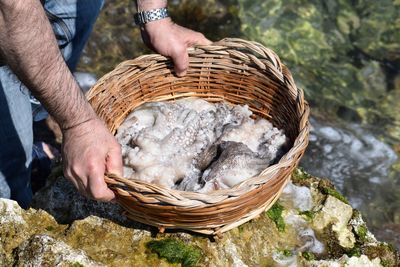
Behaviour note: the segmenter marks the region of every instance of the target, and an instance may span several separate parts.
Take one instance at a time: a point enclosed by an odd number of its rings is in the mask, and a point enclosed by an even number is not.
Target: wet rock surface
[[[304,89],[308,100],[317,108],[336,114],[340,117],[343,109],[351,109],[357,116],[358,121],[377,125],[391,131],[390,135],[399,138],[399,128],[391,120],[400,121],[398,115],[386,106],[397,96],[393,91],[395,74],[399,72],[400,58],[400,37],[398,28],[400,16],[400,4],[396,1],[387,0],[378,2],[366,0],[358,1],[305,1],[280,0],[262,1],[261,6],[259,1],[238,0],[240,5],[239,14],[241,21],[241,31],[246,38],[258,41],[275,50],[292,72],[297,84]]]
[[[257,218],[226,233],[220,238],[214,238],[177,231],[168,231],[163,234],[157,233],[156,229],[126,220],[120,213],[118,206],[85,200],[74,190],[69,190],[69,183],[62,177],[53,178],[49,184],[35,195],[35,209],[23,210],[13,201],[0,198],[0,261],[5,266],[290,266],[383,266],[395,266],[399,263],[398,252],[385,243],[378,242],[368,230],[360,214],[345,202],[329,181],[310,176],[301,170],[296,170],[293,176],[293,183],[288,184],[277,203],[267,212],[263,213]],[[352,235],[351,242],[342,243],[342,236]],[[63,192],[64,198],[58,198],[55,192]],[[54,218],[62,219],[64,223],[57,222]],[[64,202],[73,202],[74,206],[68,205]],[[331,212],[339,209],[347,212]],[[84,207],[79,210],[73,207]]]

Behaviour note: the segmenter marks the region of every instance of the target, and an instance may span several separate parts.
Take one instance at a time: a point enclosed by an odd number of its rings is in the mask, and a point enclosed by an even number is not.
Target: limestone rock
[[[156,234],[156,229],[136,223],[125,222],[115,204],[94,203],[90,204],[76,193],[66,192],[66,200],[75,203],[66,205],[61,195],[56,197],[55,191],[61,194],[66,188],[65,179],[61,177],[55,179],[36,195],[36,208],[41,204],[57,217],[65,213],[78,218],[65,225],[57,223],[53,217],[43,210],[23,210],[13,201],[0,199],[0,262],[5,266],[169,266],[324,266],[365,266],[375,266],[381,262],[393,267],[399,263],[398,253],[386,244],[376,241],[366,226],[360,214],[343,201],[333,188],[329,189],[330,183],[311,176],[300,170],[293,172],[293,183],[289,183],[278,202],[267,212],[252,220],[226,233],[222,237],[215,240],[205,236],[179,231],[168,231],[163,234]],[[85,207],[85,213],[77,213],[77,207]],[[53,204],[44,201],[49,197]],[[354,246],[350,249],[349,243],[349,239]],[[334,235],[326,235],[331,231]]]
[[[42,233],[52,236],[56,236],[66,228],[66,226],[60,225],[56,222],[52,216],[42,210],[35,210],[31,209],[27,210],[23,210],[16,202],[6,199],[1,199],[0,204],[0,262],[11,263],[13,260],[12,251],[22,242],[27,239],[32,235]]]
[[[33,235],[30,239],[23,242],[17,249],[15,254],[17,259],[13,266],[23,267],[24,266],[58,266],[62,267],[77,266],[100,267],[105,265],[92,261],[81,251],[73,249],[63,241],[57,240],[47,235]]]
[[[345,248],[354,248],[355,239],[354,235],[351,231],[351,229],[348,225],[351,218],[353,214],[353,210],[350,205],[344,203],[338,199],[332,196],[328,196],[322,209],[316,214],[314,219],[313,224],[316,230],[322,231],[326,226],[332,225],[332,229],[336,234],[340,245]]]
[[[327,267],[339,267],[343,266],[350,267],[361,267],[359,266],[368,267],[382,267],[381,262],[379,258],[377,258],[370,260],[367,256],[363,255],[359,257],[348,257],[346,254],[339,259],[337,260],[326,260],[312,261],[308,263],[307,262],[307,266],[314,267],[318,267],[322,266]]]

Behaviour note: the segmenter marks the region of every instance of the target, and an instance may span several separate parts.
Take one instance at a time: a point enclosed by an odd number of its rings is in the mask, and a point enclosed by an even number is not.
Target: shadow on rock
[[[73,185],[65,178],[59,175],[54,175],[55,170],[52,175],[48,180],[46,186],[37,192],[33,197],[32,208],[45,210],[54,217],[59,224],[70,224],[77,220],[83,219],[93,215],[99,217],[107,219],[122,226],[155,232],[152,227],[133,221],[125,217],[122,213],[123,211],[121,207],[113,203],[100,202],[88,199],[80,195]]]

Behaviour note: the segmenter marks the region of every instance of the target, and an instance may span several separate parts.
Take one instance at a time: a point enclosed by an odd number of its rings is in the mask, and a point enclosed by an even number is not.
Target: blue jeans
[[[14,199],[24,208],[29,207],[32,197],[32,192],[30,184],[33,134],[32,127],[32,108],[29,95],[29,91],[18,79],[6,65],[0,68],[0,197]],[[66,62],[71,71],[74,71],[78,62],[82,51],[92,30],[92,29],[105,0],[45,0],[44,6],[58,43],[59,47]]]

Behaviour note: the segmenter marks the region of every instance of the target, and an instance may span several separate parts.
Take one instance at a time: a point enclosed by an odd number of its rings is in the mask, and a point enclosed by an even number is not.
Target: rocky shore
[[[100,203],[85,199],[77,194],[73,187],[60,174],[60,170],[54,172],[47,186],[35,195],[34,209],[24,210],[11,200],[0,199],[0,266],[247,266],[399,266],[399,254],[393,246],[376,240],[369,231],[359,212],[351,207],[343,196],[337,192],[329,181],[310,176],[299,168],[292,175],[292,181],[286,187],[278,202],[268,211],[262,214],[257,218],[226,233],[220,238],[212,238],[187,232],[171,231],[161,234],[154,228],[127,220],[118,206],[114,204]]]

